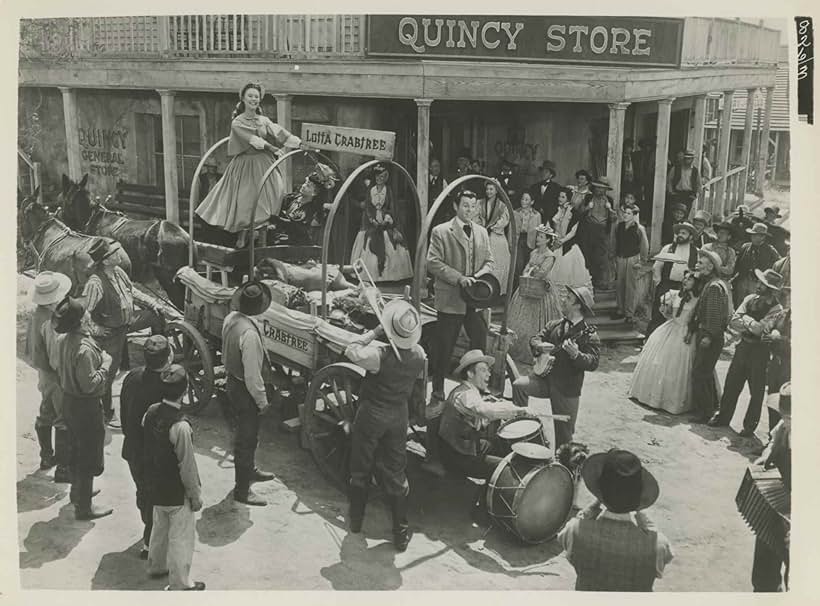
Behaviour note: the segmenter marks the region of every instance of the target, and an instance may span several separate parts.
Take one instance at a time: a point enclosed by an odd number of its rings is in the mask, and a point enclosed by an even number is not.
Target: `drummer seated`
[[[444,466],[448,471],[472,478],[489,479],[501,458],[488,454],[490,443],[481,437],[482,431],[490,422],[534,414],[529,408],[516,406],[510,402],[495,400],[483,395],[487,390],[494,358],[483,354],[481,350],[475,349],[465,353],[454,373],[462,382],[450,392],[444,404],[439,430],[441,456]]]

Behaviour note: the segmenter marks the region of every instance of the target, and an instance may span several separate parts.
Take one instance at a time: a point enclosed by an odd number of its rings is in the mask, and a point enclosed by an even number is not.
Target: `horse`
[[[191,239],[188,233],[176,224],[163,219],[148,220],[132,219],[122,213],[110,210],[98,202],[92,200],[86,188],[88,173],[77,184],[64,175],[62,179],[62,191],[58,198],[64,220],[69,227],[90,235],[106,236],[119,242],[128,254],[133,265],[133,280],[144,283],[155,277],[177,309],[183,309],[185,289],[175,278],[177,271],[188,264],[188,256]]]
[[[70,277],[72,281],[71,296],[80,297],[90,274],[92,260],[88,252],[98,238],[75,232],[54,216],[49,213],[45,207],[37,201],[39,187],[33,194],[22,201],[18,215],[20,238],[26,246],[36,257],[36,271],[49,270],[62,273]],[[131,261],[124,249],[110,238],[103,238],[116,247],[115,257],[117,264],[130,275],[131,271]]]

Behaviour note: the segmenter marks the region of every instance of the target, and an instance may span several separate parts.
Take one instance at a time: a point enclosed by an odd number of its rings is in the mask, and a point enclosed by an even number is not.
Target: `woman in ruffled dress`
[[[510,215],[506,205],[498,196],[497,186],[493,183],[487,182],[485,186],[485,198],[478,201],[475,221],[487,229],[490,240],[490,246],[493,253],[494,263],[493,275],[497,278],[500,284],[500,296],[506,293],[511,258],[509,244],[505,231],[510,222]]]
[[[412,264],[398,218],[392,192],[387,185],[389,178],[388,167],[380,162],[374,168],[374,184],[368,189],[362,216],[362,225],[353,244],[351,255],[351,263],[361,258],[375,282],[390,282],[406,280],[413,276]]]
[[[581,250],[577,243],[577,233],[580,226],[582,211],[571,204],[571,193],[569,189],[563,188],[558,192],[559,208],[552,220],[557,235],[556,262],[551,274],[551,281],[556,288],[564,288],[568,286],[575,288],[583,287],[592,288],[592,280],[588,270]],[[583,198],[573,198],[581,204],[583,204]]]
[[[629,396],[642,404],[674,414],[684,413],[694,408],[691,399],[692,369],[697,341],[689,331],[689,322],[703,287],[702,281],[691,271],[686,272],[680,291],[669,291],[661,299],[661,311],[668,320],[651,333],[644,346],[632,377]]]
[[[317,163],[314,169],[305,179],[298,191],[284,195],[281,211],[276,221],[278,228],[293,239],[288,241],[289,244],[310,244],[321,246],[324,233],[324,226],[327,215],[331,207],[332,194],[339,181],[339,177],[332,168],[322,163]],[[330,259],[335,259],[336,255],[329,255]]]
[[[255,226],[251,226],[251,216],[259,185],[264,174],[276,160],[277,148],[269,140],[274,140],[280,146],[291,148],[304,148],[301,140],[262,114],[260,107],[264,92],[263,86],[256,83],[248,83],[240,91],[240,99],[233,113],[227,153],[231,159],[222,176],[196,210],[197,215],[206,223],[232,233],[239,233],[237,247],[242,248],[249,242],[248,231],[266,224],[270,218],[278,215],[286,188],[283,177],[277,169],[268,179],[259,200],[254,219]]]
[[[531,338],[542,330],[547,323],[561,317],[560,299],[557,290],[551,283],[551,273],[555,263],[556,253],[552,248],[558,237],[549,225],[540,225],[535,230],[535,249],[530,253],[529,260],[522,274],[522,278],[531,278],[538,281],[526,286],[521,285],[513,294],[509,304],[508,327],[515,332],[516,340],[508,351],[515,361],[531,365],[533,359],[529,343]]]

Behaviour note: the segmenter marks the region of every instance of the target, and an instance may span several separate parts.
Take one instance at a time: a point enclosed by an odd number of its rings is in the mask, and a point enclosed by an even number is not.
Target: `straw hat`
[[[410,349],[420,341],[422,327],[420,315],[416,309],[407,301],[400,299],[394,299],[386,304],[382,313],[382,325],[389,339],[400,349]]]
[[[612,190],[613,189],[609,182],[607,177],[603,176],[604,177],[598,177],[592,180],[589,187],[597,187],[604,188],[608,190]]]
[[[764,223],[755,223],[752,227],[746,230],[747,233],[753,235],[761,235],[768,236],[769,234],[768,230],[768,226]]]
[[[495,364],[495,358],[484,354],[480,349],[475,349],[467,352],[461,357],[459,364],[454,371],[454,376],[459,376],[463,371],[480,362],[484,362],[491,367]]]
[[[61,273],[46,270],[41,272],[35,277],[34,284],[34,291],[32,295],[32,302],[37,305],[47,305],[60,302],[64,299],[71,289],[72,284],[69,277]]]
[[[754,270],[757,279],[767,287],[773,290],[778,291],[782,290],[784,282],[783,276],[772,269],[768,269],[764,271],[760,271],[758,268]]]

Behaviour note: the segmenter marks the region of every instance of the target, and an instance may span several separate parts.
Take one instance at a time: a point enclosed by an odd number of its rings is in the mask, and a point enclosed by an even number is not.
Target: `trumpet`
[[[399,360],[401,359],[397,346],[390,337],[390,333],[384,324],[382,313],[385,305],[380,291],[376,285],[369,271],[361,258],[359,258],[353,263],[352,268],[361,286],[363,295],[374,312],[380,324],[385,331],[385,335],[394,352]]]

